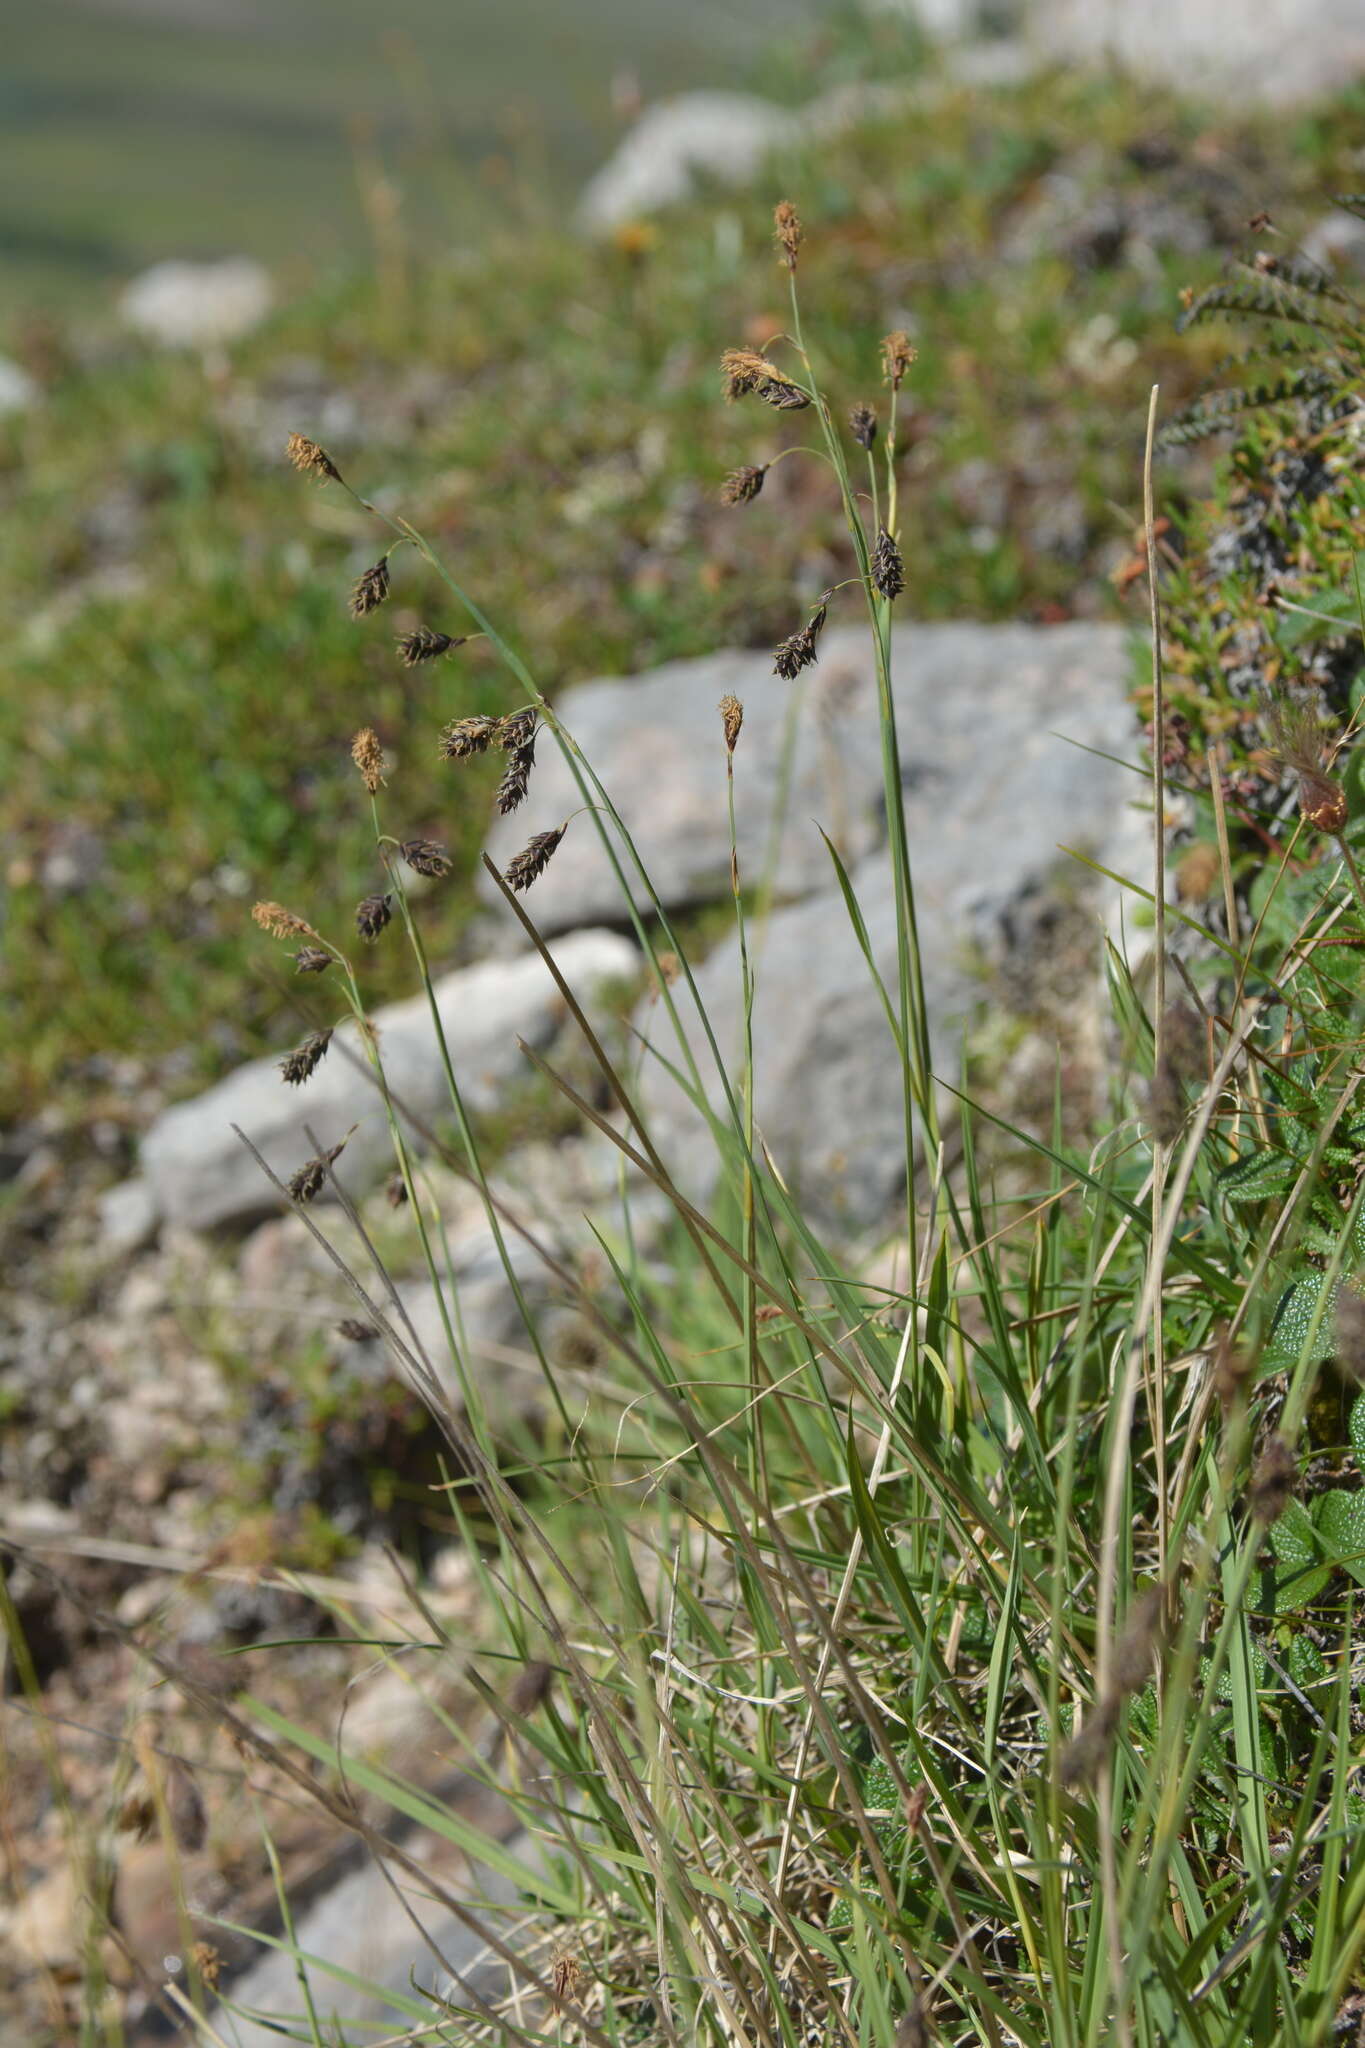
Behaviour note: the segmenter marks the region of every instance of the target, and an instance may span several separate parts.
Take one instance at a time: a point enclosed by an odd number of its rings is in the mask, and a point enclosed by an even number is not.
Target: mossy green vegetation
[[[335,927],[375,882],[349,802],[345,734],[369,721],[403,770],[404,829],[441,839],[467,871],[486,820],[478,774],[454,786],[430,736],[449,717],[508,707],[485,644],[409,671],[394,658],[395,632],[422,622],[460,631],[400,549],[388,605],[356,624],[343,593],[374,556],[362,517],[333,491],[299,492],[281,451],[292,429],[321,438],[342,466],[363,447],[367,490],[420,521],[474,587],[498,590],[513,637],[547,685],[783,634],[803,596],[849,568],[814,461],[784,461],[754,505],[730,511],[716,500],[726,470],[777,453],[788,431],[777,417],[755,443],[713,399],[719,349],[783,327],[780,275],[764,255],[776,180],[832,228],[807,265],[827,308],[821,365],[839,405],[876,398],[863,337],[909,323],[920,353],[903,424],[902,544],[911,610],[923,615],[1051,616],[1113,602],[1108,577],[1131,548],[1143,393],[1159,377],[1172,405],[1192,391],[1216,344],[1174,334],[1178,289],[1207,282],[1269,192],[1283,216],[1312,217],[1346,178],[1350,110],[1328,110],[1296,132],[1201,110],[1117,80],[1048,75],[1013,87],[955,89],[920,70],[914,114],[873,95],[850,130],[784,162],[754,194],[716,195],[591,246],[533,196],[513,194],[476,249],[434,242],[372,272],[302,289],[260,334],[209,364],[79,330],[15,334],[45,390],[34,412],[0,424],[0,593],[17,621],[0,716],[10,1026],[5,1106],[90,1090],[107,1059],[133,1055],[161,1092],[194,1088],[237,1059],[290,1041],[327,1008],[248,945],[243,914],[253,895],[287,900],[307,881],[318,918]],[[873,55],[835,52],[850,77],[908,87],[911,47],[884,28]],[[452,886],[430,905],[432,944],[447,959],[458,947],[468,892]],[[806,98],[829,78],[785,53],[782,92]],[[400,985],[381,945],[370,963],[377,997]]]

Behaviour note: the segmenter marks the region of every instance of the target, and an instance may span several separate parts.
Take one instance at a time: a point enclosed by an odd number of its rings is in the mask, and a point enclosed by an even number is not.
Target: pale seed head
[[[367,791],[373,796],[385,782],[384,770],[385,766],[382,748],[377,735],[372,728],[366,727],[356,733],[352,741],[351,756]]]
[[[291,433],[286,446],[286,453],[293,466],[301,472],[315,474],[322,480],[343,481],[340,473],[324,449],[307,437],[297,433]]]
[[[761,354],[746,348],[725,350],[721,363],[726,398],[732,400],[752,394],[777,410],[798,410],[809,406],[810,398],[796,383]]]
[[[895,389],[899,389],[906,372],[917,356],[917,351],[904,330],[893,330],[883,337],[880,345],[885,379]]]
[[[774,231],[777,247],[789,270],[796,269],[798,252],[803,236],[803,228],[794,206],[787,200],[777,203],[774,214]]]
[[[278,903],[271,901],[261,901],[252,906],[252,917],[257,926],[273,937],[280,939],[299,937],[316,937],[313,929],[307,922]]]

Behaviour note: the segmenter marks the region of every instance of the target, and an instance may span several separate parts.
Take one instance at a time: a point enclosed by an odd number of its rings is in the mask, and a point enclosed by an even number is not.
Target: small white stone
[[[145,1179],[135,1176],[105,1190],[98,1198],[97,1207],[101,1240],[106,1251],[115,1256],[125,1256],[145,1248],[155,1237],[158,1225],[158,1210],[151,1189]]]
[[[152,342],[168,347],[218,348],[251,333],[267,315],[274,296],[269,275],[259,263],[245,256],[214,262],[163,261],[150,267],[130,283],[120,299],[119,312],[125,324]]]
[[[22,367],[8,358],[0,357],[0,416],[29,409],[38,399],[40,394],[38,384]]]

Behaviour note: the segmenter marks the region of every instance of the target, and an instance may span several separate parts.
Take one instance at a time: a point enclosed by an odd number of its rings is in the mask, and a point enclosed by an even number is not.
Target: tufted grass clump
[[[492,1172],[431,982],[429,935],[453,882],[446,848],[380,716],[334,738],[363,821],[363,851],[325,886],[347,897],[338,919],[261,867],[256,944],[286,946],[300,935],[327,970],[308,981],[315,1035],[282,1052],[281,1084],[306,1094],[318,1042],[339,1020],[358,1023],[399,1194],[439,1311],[439,1339],[420,1335],[374,1235],[338,1177],[348,1133],[320,1129],[290,1178],[269,1177],[332,1260],[340,1313],[377,1332],[446,1435],[443,1505],[461,1530],[484,1596],[458,1641],[413,1600],[413,1631],[374,1655],[435,1691],[455,1658],[493,1736],[477,1742],[449,1716],[438,1737],[461,1787],[438,1798],[352,1750],[337,1701],[287,1718],[244,1691],[224,1706],[157,1647],[149,1666],[224,1725],[248,1762],[267,1757],[400,1881],[428,1929],[441,1908],[487,1942],[480,1962],[450,1962],[433,1992],[374,1989],[404,2042],[907,2048],[1241,2048],[1330,2042],[1358,2020],[1365,1984],[1365,1803],[1361,1802],[1359,1599],[1365,1581],[1365,1405],[1350,1301],[1364,1270],[1362,1005],[1334,965],[1333,935],[1355,934],[1358,879],[1348,847],[1296,870],[1291,843],[1265,849],[1268,888],[1294,888],[1293,933],[1239,927],[1186,960],[1170,939],[1180,913],[1156,896],[1150,959],[1103,951],[1116,1037],[1111,1115],[1078,1144],[1054,1127],[1003,1134],[1024,1151],[1030,1180],[996,1181],[991,1126],[1001,1124],[932,1065],[918,926],[915,852],[904,821],[915,734],[900,730],[890,679],[918,571],[904,455],[921,369],[902,328],[869,329],[856,379],[831,374],[810,305],[819,237],[779,207],[775,266],[785,296],[763,339],[730,342],[723,389],[731,445],[712,482],[728,517],[762,535],[756,491],[721,485],[760,467],[775,421],[784,459],[838,528],[840,573],[789,595],[771,634],[774,670],[798,690],[836,613],[865,622],[876,676],[876,719],[895,905],[894,969],[882,978],[850,875],[831,851],[839,918],[858,936],[884,1028],[862,1053],[899,1077],[905,1199],[876,1264],[829,1240],[763,1138],[754,994],[763,970],[761,879],[743,873],[735,824],[752,739],[733,698],[716,706],[714,799],[729,820],[739,1044],[720,1041],[701,1003],[687,934],[660,904],[611,794],[487,594],[471,590],[395,495],[365,495],[365,453],[341,463],[310,441],[307,488],[330,494],[375,528],[366,557],[400,543],[426,622],[404,657],[458,665],[473,640],[491,664],[487,704],[426,735],[454,816],[517,807],[524,849],[500,876],[505,914],[554,976],[591,1084],[529,1049],[530,1068],[611,1152],[618,1193],[553,1243]],[[595,834],[655,995],[649,1021],[623,1053],[606,1043],[536,929],[536,887],[566,832]],[[472,1189],[520,1317],[545,1420],[537,1433],[500,1421],[487,1364],[471,1349],[436,1165]],[[409,1114],[369,1022],[379,948],[427,993],[448,1087],[449,1131]],[[713,1155],[704,1196],[645,1111],[647,1065],[668,1069],[696,1107]],[[300,1990],[278,2023],[293,2038],[328,2040],[332,1988],[355,1975],[317,1959],[283,1899],[280,1943],[296,1961]],[[511,1903],[485,1902],[400,1836],[385,1841],[356,1787],[508,1881]],[[204,2041],[232,2038],[232,1981],[166,1998]],[[581,801],[569,819],[543,813],[536,750],[562,751]],[[1153,588],[1153,712],[1164,714],[1159,589]],[[553,1309],[573,1312],[578,1341],[550,1342]],[[361,607],[348,624],[388,635],[383,607]],[[1149,437],[1146,558],[1156,574]],[[1151,802],[1160,816],[1165,762],[1158,748]],[[1216,876],[1235,903],[1225,836]]]

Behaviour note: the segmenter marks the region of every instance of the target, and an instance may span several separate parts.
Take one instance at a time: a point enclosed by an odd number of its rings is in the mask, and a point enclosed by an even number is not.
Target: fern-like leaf
[[[1259,411],[1321,395],[1339,388],[1344,378],[1323,366],[1306,366],[1272,382],[1214,390],[1199,395],[1167,424],[1159,436],[1159,446],[1164,448],[1192,444],[1223,431],[1250,412]]]

